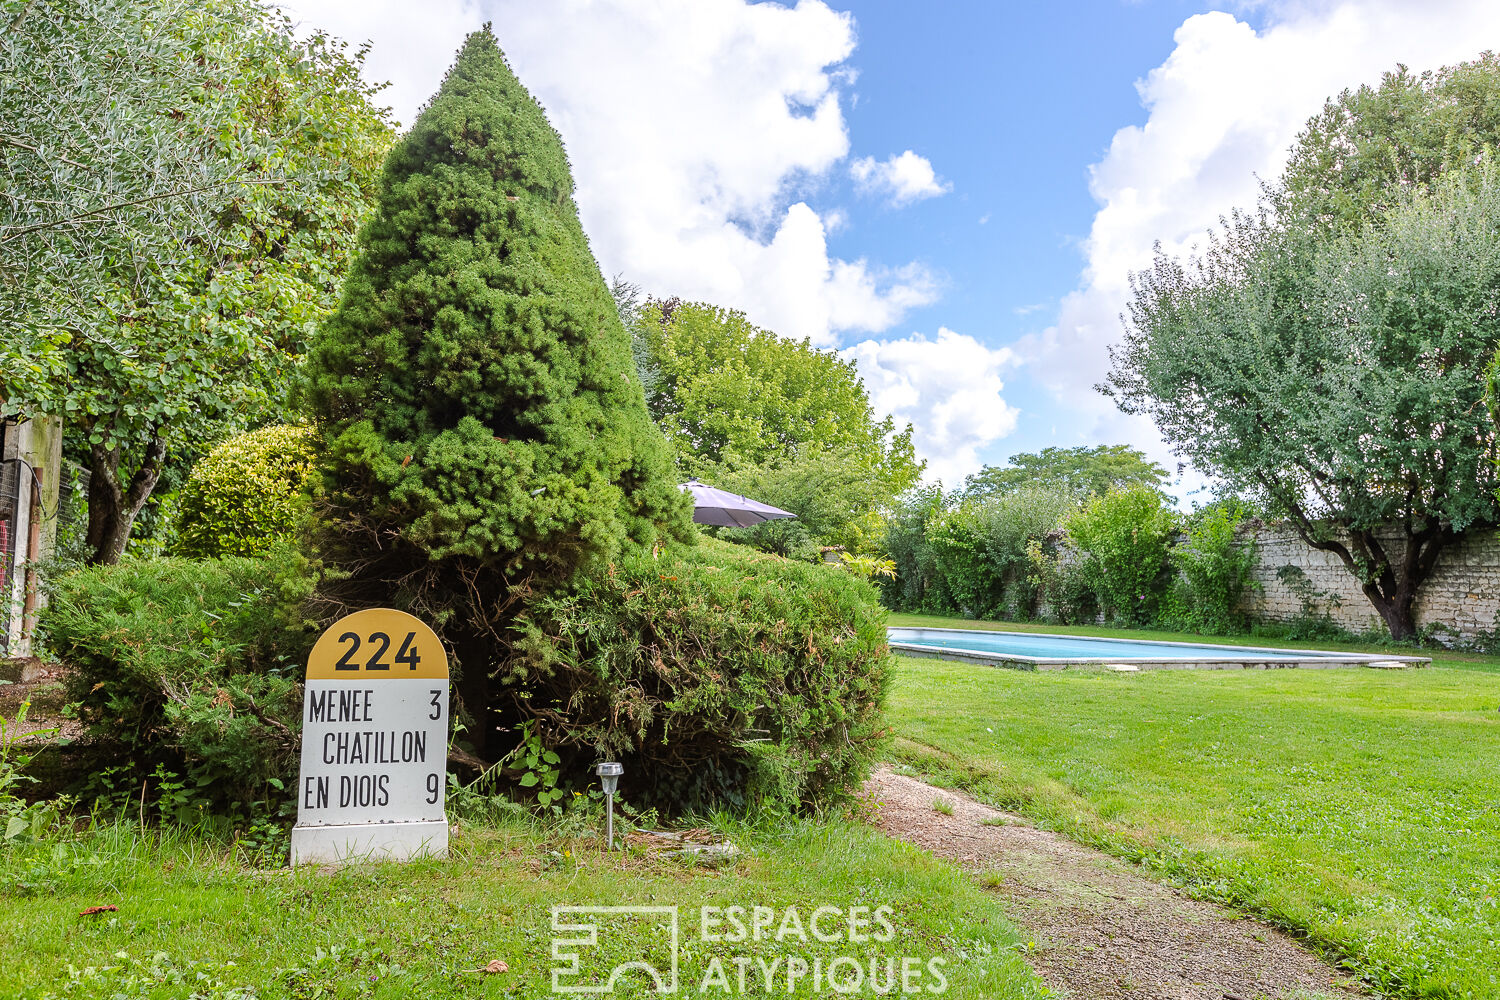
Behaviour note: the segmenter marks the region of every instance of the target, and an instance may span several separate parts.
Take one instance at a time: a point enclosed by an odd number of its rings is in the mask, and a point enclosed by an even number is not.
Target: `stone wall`
[[[1288,566],[1298,567],[1318,611],[1326,611],[1335,622],[1352,631],[1384,630],[1384,624],[1338,556],[1307,546],[1289,526],[1268,523],[1252,530],[1260,555],[1254,576],[1264,589],[1247,597],[1244,610],[1259,620],[1286,621],[1303,613],[1304,600],[1294,573],[1289,580],[1277,572]],[[1435,624],[1452,638],[1467,637],[1496,629],[1500,606],[1500,533],[1485,530],[1441,552],[1432,573],[1420,590],[1414,609],[1419,625]],[[1387,546],[1394,558],[1402,547],[1394,541]]]

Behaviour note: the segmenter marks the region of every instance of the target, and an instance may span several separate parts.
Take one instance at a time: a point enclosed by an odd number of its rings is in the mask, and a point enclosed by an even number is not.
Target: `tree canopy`
[[[915,467],[910,446],[910,427],[898,432],[891,418],[876,418],[855,364],[832,351],[815,349],[808,340],[795,341],[753,326],[743,313],[703,303],[649,302],[639,312],[638,329],[656,381],[648,400],[653,415],[669,436],[683,469],[693,474],[706,465],[764,464],[810,446],[821,450],[851,446],[862,448],[891,466]]]
[[[392,128],[360,74],[361,58],[320,33],[298,41],[286,20],[249,1],[106,3],[94,5],[37,2],[26,6],[0,48],[5,65],[0,170],[0,295],[19,335],[3,341],[0,390],[5,412],[60,414],[90,478],[88,545],[94,562],[117,560],[172,453],[200,450],[240,426],[282,414],[293,368],[317,322],[331,309]]]
[[[792,511],[799,520],[774,522],[735,535],[773,552],[808,554],[808,547],[820,544],[862,549],[873,543],[881,514],[894,497],[914,485],[924,468],[914,455],[911,426],[898,431],[890,417],[877,418],[853,361],[753,326],[743,313],[707,304],[670,301],[634,302],[629,287],[617,287],[616,296],[632,325],[637,366],[653,416],[672,444],[680,472]]]
[[[1483,373],[1500,337],[1500,175],[1488,160],[1500,137],[1500,60],[1487,53],[1480,59],[1416,77],[1399,68],[1376,87],[1346,92],[1328,103],[1298,138],[1285,172],[1254,212],[1237,212],[1199,254],[1183,262],[1159,255],[1152,269],[1135,276],[1127,331],[1105,386],[1125,411],[1151,415],[1168,441],[1203,470],[1288,520],[1308,544],[1338,555],[1397,639],[1412,634],[1415,597],[1444,549],[1468,531],[1495,523],[1496,435],[1485,415]]]
[[[600,565],[628,545],[644,546],[688,532],[687,501],[674,482],[666,443],[651,423],[631,359],[629,342],[578,220],[571,177],[560,139],[507,64],[489,28],[470,34],[439,90],[386,160],[375,214],[364,228],[342,299],[310,351],[307,397],[325,438],[329,528],[324,555],[349,574],[328,592],[351,602],[388,601],[428,613],[442,624],[460,659],[470,711],[482,711],[514,601],[524,593],[566,587],[583,568]]]
[[[1284,217],[1295,217],[1336,229],[1359,229],[1402,201],[1403,195],[1424,188],[1452,167],[1464,168],[1492,154],[1500,137],[1500,58],[1488,51],[1475,60],[1413,75],[1404,65],[1383,75],[1379,85],[1348,90],[1328,101],[1297,138],[1280,181],[1268,192]]]
[[[1500,301],[1500,180],[1490,173],[1475,190],[1461,176],[1412,196],[1357,235],[1329,237],[1284,225],[1274,215],[1238,216],[1201,256],[1186,264],[1160,256],[1152,270],[1136,276],[1130,324],[1107,384],[1125,411],[1150,415],[1167,438],[1198,467],[1289,519],[1308,543],[1339,555],[1398,639],[1413,631],[1412,602],[1442,549],[1468,529],[1494,522],[1496,438],[1484,415],[1482,373],[1500,333],[1495,317]]]
[[[1022,489],[1037,488],[1064,492],[1082,500],[1117,489],[1140,485],[1159,490],[1169,480],[1167,471],[1136,448],[1126,445],[1097,445],[1065,448],[1049,447],[1038,453],[1022,453],[1011,456],[1007,466],[986,466],[978,473],[968,476],[962,492],[969,498],[1008,494]]]

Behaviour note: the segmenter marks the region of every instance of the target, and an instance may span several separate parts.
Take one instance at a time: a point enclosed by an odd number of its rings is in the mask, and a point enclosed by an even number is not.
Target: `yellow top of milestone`
[[[309,655],[307,680],[360,680],[417,678],[426,679],[448,679],[449,670],[446,652],[434,631],[417,617],[394,609],[378,608],[356,612],[337,621],[320,636]]]

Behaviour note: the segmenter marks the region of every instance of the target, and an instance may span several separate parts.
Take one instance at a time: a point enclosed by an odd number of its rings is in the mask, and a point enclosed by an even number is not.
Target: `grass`
[[[1047,995],[1018,953],[1022,942],[993,900],[958,870],[851,820],[731,832],[747,853],[731,864],[709,867],[633,854],[603,855],[586,841],[561,839],[531,826],[466,826],[459,830],[452,859],[350,867],[333,873],[251,869],[230,861],[223,846],[190,834],[109,823],[71,840],[0,846],[0,996],[28,998],[117,996],[185,999],[534,997],[551,995],[552,905],[628,905],[681,907],[681,992],[695,995],[718,955],[737,996],[735,956],[760,959],[775,970],[776,995],[819,996],[810,970],[787,992],[787,971],[798,959],[812,966],[848,955],[885,978],[887,958],[916,957],[918,987],[938,983],[926,962],[940,956],[948,997],[1033,998]],[[859,907],[889,906],[893,939],[884,943],[802,941],[786,922],[790,907],[809,928],[814,908],[838,906],[847,919]],[[586,959],[585,972],[606,975],[617,962],[648,958],[667,968],[667,938],[648,922],[605,926],[597,956]],[[774,919],[761,942],[704,943],[699,923],[701,906],[773,907]],[[631,974],[612,996],[649,996],[642,974]],[[746,993],[764,992],[758,965],[750,963]],[[819,929],[829,937],[848,925],[825,915]],[[496,975],[478,971],[497,958],[509,967]],[[100,904],[119,910],[83,917],[79,911]],[[847,962],[836,970],[844,984],[853,973]]]
[[[1248,908],[1301,933],[1385,990],[1420,997],[1495,997],[1500,987],[1500,660],[1438,652],[1432,668],[1417,670],[1154,671],[1131,674],[1083,671],[1029,673],[930,659],[901,658],[890,708],[898,757],[917,769],[1116,854],[1141,860],[1202,895]],[[1178,634],[1067,629],[1075,633],[1198,641]],[[916,616],[892,616],[892,624],[981,625]]]

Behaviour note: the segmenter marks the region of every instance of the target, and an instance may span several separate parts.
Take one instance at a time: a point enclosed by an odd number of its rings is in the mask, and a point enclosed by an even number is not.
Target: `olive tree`
[[[1496,518],[1496,443],[1484,406],[1482,373],[1500,334],[1500,179],[1489,169],[1473,177],[1456,171],[1431,187],[1406,193],[1374,224],[1346,233],[1306,224],[1272,209],[1236,215],[1199,256],[1183,262],[1160,255],[1151,269],[1136,276],[1127,330],[1105,387],[1125,411],[1153,417],[1166,439],[1201,469],[1284,515],[1307,544],[1338,556],[1396,639],[1414,632],[1413,603],[1443,550]]]
[[[282,414],[293,370],[313,328],[332,306],[392,128],[360,74],[361,57],[321,34],[298,40],[286,20],[251,0],[70,3],[56,0],[23,3],[0,43],[0,311],[8,330],[0,342],[0,407],[6,414],[50,413],[64,417],[70,449],[90,470],[87,546],[93,563],[119,559],[171,456],[205,447],[246,423]]]

